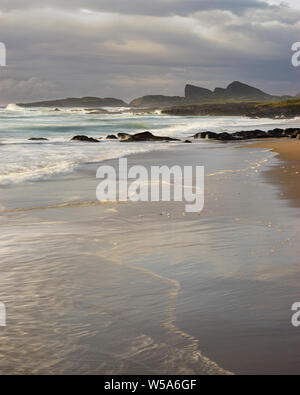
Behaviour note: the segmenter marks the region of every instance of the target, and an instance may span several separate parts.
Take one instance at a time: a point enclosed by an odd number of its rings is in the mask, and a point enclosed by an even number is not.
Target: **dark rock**
[[[196,139],[204,139],[206,135],[206,132],[200,132],[198,133],[193,136],[192,137]]]
[[[193,143],[189,140],[185,140],[184,143]]]
[[[128,140],[131,136],[130,134],[126,133],[118,133],[117,136],[120,140],[121,141]]]
[[[266,138],[268,137],[268,133],[265,131],[259,130],[255,130],[253,134],[255,137],[253,138]]]
[[[267,132],[260,130],[255,130],[241,131],[230,134],[225,132],[226,133],[219,133],[219,134],[211,132],[200,132],[192,136],[196,139],[209,139],[223,141],[238,141],[255,139],[278,138],[291,137],[289,138],[299,139],[300,133],[300,128],[296,128],[282,129],[276,128]]]
[[[118,138],[114,135],[109,135],[105,138],[108,140],[117,140]]]
[[[245,140],[243,139],[252,139],[267,138],[268,136],[267,132],[259,130],[251,130],[249,131],[245,131],[237,132],[232,134],[233,138]]]
[[[77,135],[79,136],[75,136],[70,140],[72,141],[89,142],[95,143],[99,143],[99,140],[92,138],[82,135]]]
[[[269,130],[267,134],[268,134],[268,137],[277,138],[284,137],[284,130],[282,129],[277,129],[279,128],[273,130]]]
[[[205,132],[200,132],[196,134],[193,136],[192,137],[196,139],[205,139],[209,140],[211,139],[218,140],[222,140],[222,136],[225,139],[227,139],[230,135],[226,133],[224,133],[218,134],[213,132],[207,131]]]
[[[147,131],[146,132],[138,133],[135,134],[131,136],[131,140],[138,141],[150,141],[155,139],[155,137],[151,132]]]
[[[121,138],[121,140],[119,141],[126,142],[134,142],[153,141],[181,141],[178,139],[173,138],[169,137],[161,136],[156,136],[151,133],[152,132],[147,131],[145,132],[139,133],[132,135],[126,135],[125,138]],[[118,136],[120,135],[119,133]]]
[[[230,134],[225,132],[217,135],[217,139],[223,141],[231,141],[236,139]]]
[[[29,141],[48,141],[48,139],[46,138],[38,138],[32,137],[34,138],[30,138]]]
[[[204,137],[206,140],[215,139],[217,140],[218,138],[218,134],[213,132],[206,132],[205,135],[205,137]]]
[[[300,132],[300,129],[298,128],[289,128],[284,131],[284,136],[287,137],[293,138],[297,138],[297,136]]]

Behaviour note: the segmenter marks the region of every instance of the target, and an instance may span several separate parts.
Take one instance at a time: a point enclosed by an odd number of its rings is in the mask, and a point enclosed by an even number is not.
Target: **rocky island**
[[[54,100],[37,102],[29,103],[18,103],[17,105],[21,107],[31,108],[34,107],[74,107],[83,108],[87,107],[91,108],[92,107],[96,108],[101,107],[128,107],[128,104],[123,101],[123,100],[112,98],[85,97],[81,98],[70,98]]]

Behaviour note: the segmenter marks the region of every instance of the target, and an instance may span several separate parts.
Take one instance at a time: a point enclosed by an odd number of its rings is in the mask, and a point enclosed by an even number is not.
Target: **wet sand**
[[[282,159],[287,160],[292,160],[299,161],[300,163],[300,140],[289,139],[289,140],[266,141],[262,142],[256,143],[250,146],[250,148],[266,148],[270,149],[274,152],[278,153]],[[246,147],[249,148],[249,146]]]
[[[0,373],[5,374],[17,373],[34,374],[226,374],[299,374],[300,363],[298,350],[300,346],[299,330],[291,327],[291,305],[300,299],[299,284],[299,211],[277,197],[277,185],[265,182],[264,175],[268,168],[277,168],[279,162],[272,153],[261,150],[236,150],[236,144],[205,143],[179,146],[171,150],[137,154],[128,158],[130,166],[142,164],[148,168],[152,165],[205,165],[205,209],[200,213],[185,214],[183,202],[115,203],[103,204],[95,203],[96,167],[86,165],[78,173],[50,182],[28,184],[2,190],[0,221],[1,226],[0,245],[1,274],[0,301],[6,303],[8,314],[8,326],[0,329]],[[106,163],[116,167],[119,161],[113,160]]]
[[[241,148],[265,148],[277,153],[280,160],[279,166],[275,166],[265,174],[268,181],[280,187],[279,198],[281,199],[288,200],[290,205],[296,207],[300,207],[300,140],[278,140],[276,141],[265,141],[243,147]]]

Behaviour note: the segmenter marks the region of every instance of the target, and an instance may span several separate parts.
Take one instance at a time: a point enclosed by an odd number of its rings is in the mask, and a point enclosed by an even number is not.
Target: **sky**
[[[258,87],[272,94],[296,94],[300,92],[300,68],[294,68],[291,63],[291,44],[300,41],[300,0],[256,0],[80,0],[0,0],[0,39],[7,47],[7,67],[0,67],[0,104],[24,102],[69,97],[95,96],[102,97],[115,97],[128,100],[147,94],[183,95],[185,83],[191,83],[208,88],[225,87],[235,79]]]

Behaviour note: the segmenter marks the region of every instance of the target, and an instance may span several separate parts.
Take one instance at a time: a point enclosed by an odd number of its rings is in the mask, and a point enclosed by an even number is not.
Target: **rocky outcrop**
[[[131,137],[131,135],[127,133],[118,133],[117,136],[120,141],[127,140]]]
[[[202,139],[224,141],[237,141],[257,139],[278,138],[295,138],[300,139],[300,128],[278,129],[279,128],[267,131],[257,130],[241,131],[230,134],[228,133],[216,133],[208,131],[206,132],[200,132],[192,136],[196,139]]]
[[[83,135],[76,135],[78,136],[74,136],[71,140],[71,141],[88,142],[95,143],[99,143],[99,140]]]
[[[105,138],[108,140],[117,140],[118,138],[114,135],[109,135]]]
[[[252,131],[245,131],[237,132],[231,135],[236,139],[253,139],[266,138],[270,137],[267,132],[259,130],[254,130]]]
[[[255,100],[259,101],[272,100],[273,96],[266,93],[261,90],[246,84],[242,83],[238,81],[234,81],[225,88],[220,88],[218,87],[213,91],[205,88],[192,85],[186,85],[185,90],[185,98],[189,101],[194,102],[205,101],[228,100]]]
[[[127,133],[118,133],[117,136],[113,135],[109,135],[104,139],[109,140],[118,140],[121,142],[138,142],[155,141],[153,142],[159,141],[163,142],[180,141],[182,141],[178,139],[165,136],[156,136],[151,133],[152,132],[147,131],[146,132],[138,133],[132,135]],[[72,138],[71,141],[87,142],[98,143],[100,142],[99,139],[92,138],[84,135],[77,135]]]
[[[185,88],[185,98],[190,101],[199,101],[210,99],[212,99],[214,95],[212,91],[208,89],[192,85],[188,84],[187,84]]]
[[[237,100],[241,100],[245,99],[250,100],[270,100],[272,99],[272,95],[270,95],[257,88],[251,86],[240,82],[239,81],[235,81],[228,85],[226,89],[226,94],[227,98],[229,98]]]
[[[118,136],[121,135],[121,137],[120,141],[125,142],[136,142],[155,141],[165,141],[169,142],[172,141],[179,141],[181,140],[165,136],[156,136],[151,133],[152,132],[147,131],[145,132],[139,133],[132,135],[125,134],[123,133],[119,133]]]

